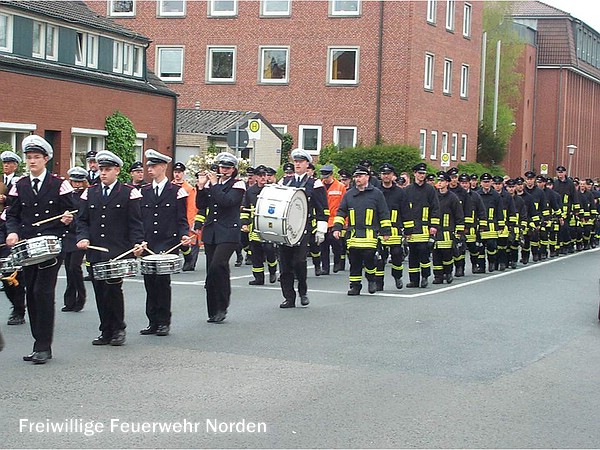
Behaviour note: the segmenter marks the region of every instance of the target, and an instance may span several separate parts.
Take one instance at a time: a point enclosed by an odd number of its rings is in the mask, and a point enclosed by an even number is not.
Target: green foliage
[[[469,163],[459,164],[457,167],[460,173],[466,173],[470,175],[474,173],[479,176],[485,172],[491,173],[493,175],[505,176],[505,171],[503,167],[496,165],[487,166],[480,163],[473,162]]]
[[[215,139],[213,138],[208,138],[209,147],[206,149],[206,154],[214,157],[215,156],[218,154],[218,147],[216,146]]]
[[[477,159],[478,161],[487,165],[492,165],[503,161],[506,153],[506,144],[498,134],[494,134],[491,128],[490,128],[484,124],[478,128],[478,138]]]
[[[318,159],[320,164],[327,164],[332,163],[332,156],[340,151],[339,147],[332,143],[322,147],[320,151]]]
[[[281,149],[280,160],[280,164],[282,165],[288,162],[290,157],[290,153],[294,145],[293,136],[289,133],[284,133],[282,136]]]
[[[12,144],[10,144],[6,142],[0,142],[0,153],[4,152],[5,151],[15,151],[11,145]],[[26,165],[23,161],[18,167],[16,173],[18,174],[23,173],[26,166]],[[3,172],[3,168],[1,163],[0,165],[0,174],[4,173]],[[17,152],[15,153],[19,153],[21,152]]]
[[[327,155],[329,160],[325,162],[334,164],[338,167],[350,170],[363,159],[369,159],[373,164],[373,170],[378,170],[379,166],[386,162],[391,163],[396,168],[397,174],[406,171],[411,173],[413,166],[422,161],[418,147],[406,145],[383,145],[365,146],[340,150],[336,148],[329,151]],[[320,162],[325,163],[320,157]],[[431,172],[435,171],[432,168]]]
[[[123,167],[119,176],[120,181],[125,182],[129,180],[128,168],[135,160],[135,156],[134,147],[136,139],[136,131],[130,119],[118,111],[115,111],[112,115],[107,117],[105,123],[105,127],[108,134],[106,138],[106,149],[112,152],[118,156],[123,160]]]
[[[216,154],[208,153],[201,155],[192,155],[185,164],[186,166],[186,180],[195,187],[196,184],[195,173],[208,170],[215,161]],[[238,159],[238,172],[240,176],[244,176],[248,167],[250,167],[250,161],[246,159]]]

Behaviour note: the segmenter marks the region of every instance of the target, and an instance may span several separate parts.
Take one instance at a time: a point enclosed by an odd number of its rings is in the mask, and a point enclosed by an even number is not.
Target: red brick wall
[[[155,68],[155,45],[185,45],[184,83],[168,85],[180,94],[179,107],[193,107],[197,100],[204,109],[245,110],[259,111],[273,124],[286,124],[297,141],[298,125],[322,125],[322,145],[332,142],[334,125],[358,126],[358,141],[369,145],[375,141],[375,126],[379,15],[380,2],[362,1],[362,15],[358,18],[329,18],[327,1],[293,1],[291,18],[259,18],[260,5],[258,1],[239,1],[237,18],[207,18],[207,2],[191,2],[187,4],[187,17],[183,19],[156,18],[156,2],[137,2],[136,18],[116,21],[151,38],[153,42],[148,52],[148,66]],[[384,45],[382,78],[381,135],[385,142],[418,144],[420,128],[469,134],[469,159],[475,159],[477,123],[480,45],[482,2],[472,2],[472,39],[462,38],[463,2],[456,1],[456,28],[453,34],[445,30],[445,1],[438,1],[437,27],[426,24],[426,1],[412,2],[385,2]],[[327,47],[332,45],[360,46],[359,84],[355,86],[326,87]],[[209,85],[205,83],[206,45],[237,45],[237,80],[235,85]],[[260,45],[290,45],[289,85],[276,86],[257,84]],[[424,93],[423,88],[424,50],[432,51],[438,56],[435,69],[436,79],[434,93]],[[444,97],[440,89],[444,56],[454,59],[453,97]],[[470,65],[469,101],[459,100],[460,66],[464,61]],[[100,13],[106,14],[106,2],[87,2]]]
[[[118,110],[130,118],[137,132],[149,134],[145,145],[172,155],[175,98],[169,97],[131,92],[6,72],[0,72],[3,85],[11,87],[2,98],[3,111],[2,122],[31,123],[38,125],[34,133],[43,136],[46,130],[61,131],[60,144],[55,146],[55,164],[53,172],[65,175],[70,166],[71,127],[79,128],[104,129],[107,116]]]

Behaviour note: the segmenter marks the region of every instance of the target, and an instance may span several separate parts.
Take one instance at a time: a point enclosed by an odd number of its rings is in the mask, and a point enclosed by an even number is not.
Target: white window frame
[[[143,69],[144,51],[143,47],[139,46],[133,46],[133,60],[132,58],[133,66],[133,75],[140,78],[143,74]]]
[[[0,17],[4,17],[6,21],[6,28],[5,45],[4,47],[0,47],[0,51],[7,52],[12,52],[12,44],[13,32],[12,34],[13,26],[13,15],[5,14],[1,13]]]
[[[237,46],[216,46],[208,45],[207,48],[207,63],[206,78],[207,82],[212,83],[236,83],[236,72],[237,50]],[[213,54],[217,52],[229,52],[233,53],[232,70],[232,76],[229,78],[213,78],[212,76]]]
[[[431,134],[430,155],[430,159],[432,160],[436,160],[437,158],[437,150],[438,136],[438,132],[432,129]]]
[[[437,0],[427,0],[426,19],[428,23],[434,24],[436,23],[437,9]]]
[[[468,3],[464,3],[463,14],[463,37],[468,38],[472,37],[471,36],[472,16],[472,5]]]
[[[32,56],[36,58],[45,58],[46,37],[45,28],[45,23],[38,21],[33,21],[32,42]],[[39,52],[35,52],[34,47],[36,43],[34,37],[36,28],[40,31],[38,36],[37,43],[39,48]]]
[[[54,61],[58,61],[58,45],[59,31],[57,26],[50,24],[46,24],[45,48],[45,55],[46,59]],[[48,51],[48,40],[50,36],[53,36],[52,47],[52,51],[50,54]]]
[[[91,150],[100,150],[104,148],[105,139],[108,134],[106,130],[72,127],[71,130],[71,145],[70,154],[71,166],[82,165],[85,161],[85,154]],[[77,153],[76,142],[78,138],[81,139],[87,139],[86,148]],[[97,144],[95,148],[92,145],[92,139],[96,139]],[[77,161],[77,155],[80,155],[79,161]]]
[[[461,72],[460,93],[460,97],[463,98],[468,98],[469,90],[469,65],[467,64],[462,64],[461,67]]]
[[[114,40],[113,43],[113,72],[118,73],[123,73],[123,56],[124,42]]]
[[[455,161],[457,160],[458,150],[458,134],[456,133],[452,133],[451,138],[450,155],[452,160]]]
[[[451,95],[452,91],[452,80],[453,60],[445,58],[444,60],[443,83],[443,90],[442,88],[444,94]]]
[[[460,158],[462,162],[467,160],[467,149],[468,139],[466,134],[462,134],[461,137],[461,154]]]
[[[343,147],[346,148],[355,148],[357,143],[357,127],[355,126],[334,126],[333,129],[333,141],[334,145],[339,146],[339,132],[343,130],[345,131],[350,130],[353,132],[352,146],[350,147]]]
[[[425,159],[426,158],[427,146],[427,130],[423,129],[420,129],[419,134],[419,143],[420,155],[421,159]]]
[[[28,135],[34,132],[37,128],[36,124],[19,123],[5,122],[0,122],[0,132],[9,133],[11,134],[10,141],[9,143],[13,149],[14,152],[21,156],[22,154],[20,143],[17,139],[18,134]]]
[[[423,86],[425,90],[433,91],[434,70],[435,60],[435,55],[431,53],[425,53],[424,76],[424,82]]]
[[[273,128],[274,128],[282,135],[288,133],[288,125],[284,124],[272,124]]]
[[[347,2],[343,0],[329,0],[329,15],[339,17],[349,17],[347,16],[355,17],[361,15],[362,8],[362,4],[361,0],[348,0]],[[355,11],[336,8],[338,1],[341,3],[347,3],[352,2],[356,4],[356,9]]]
[[[312,130],[317,129],[317,150],[309,149],[304,149],[308,152],[312,154],[317,154],[321,151],[322,131],[322,126],[318,125],[299,125],[298,138],[299,147],[303,149],[304,141],[304,131],[308,130]]]
[[[75,64],[79,66],[86,66],[87,60],[87,33],[77,31],[76,34],[76,45]]]
[[[327,61],[327,84],[334,85],[355,85],[359,84],[359,74],[360,52],[360,47],[352,46],[328,46]],[[355,56],[354,79],[350,80],[343,80],[334,79],[332,74],[333,70],[333,66],[334,60],[333,56],[335,51],[354,51],[356,56]]]
[[[237,16],[238,12],[238,0],[208,0],[208,17],[232,17]],[[221,2],[229,2],[233,3],[233,9],[225,11],[215,11],[215,4]]]
[[[183,72],[185,64],[185,50],[184,46],[168,46],[156,45],[156,73],[159,78],[163,81],[168,82],[182,82],[184,76]],[[180,71],[181,75],[178,77],[162,77],[161,74],[160,67],[161,59],[160,55],[162,50],[175,50],[181,50],[181,58]]]
[[[440,150],[440,154],[448,154],[448,133],[446,132],[442,132],[441,135]]]
[[[259,46],[259,80],[261,84],[287,84],[289,81],[289,72],[290,50],[290,46]],[[264,68],[265,60],[264,62],[265,52],[270,50],[285,51],[286,53],[286,63],[285,78],[272,79],[264,78]]]
[[[186,12],[187,4],[186,0],[179,0],[182,4],[182,11],[164,11],[164,2],[170,0],[158,0],[157,5],[157,9],[158,9],[157,13],[158,17],[186,17]]]
[[[147,133],[136,133],[136,139],[133,150],[136,156],[136,161],[142,161],[145,147],[145,141],[148,137]]]
[[[455,11],[456,9],[455,0],[446,0],[446,30],[449,31],[454,31],[455,27]]]
[[[119,3],[123,0],[109,0],[108,3],[108,16],[111,17],[135,17],[136,15],[136,0],[131,0],[132,6],[132,11],[122,12],[115,12],[114,13],[113,8],[116,3]]]
[[[124,43],[123,50],[123,74],[128,75],[133,75],[133,67],[134,63],[133,58],[133,45],[129,43]]]
[[[261,17],[286,17],[291,16],[291,0],[261,0],[260,13]],[[279,3],[285,1],[287,4],[287,11],[268,11],[268,4],[271,2],[275,2]]]
[[[99,36],[92,34],[87,34],[86,41],[87,39],[86,54],[86,59],[87,67],[92,68],[97,68],[98,66],[99,41]]]

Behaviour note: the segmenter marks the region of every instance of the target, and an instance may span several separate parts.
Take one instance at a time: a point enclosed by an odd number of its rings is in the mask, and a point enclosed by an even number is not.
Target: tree
[[[348,148],[340,150],[336,147],[328,150],[327,159],[338,167],[350,170],[362,160],[367,159],[373,163],[373,170],[377,170],[385,162],[391,163],[395,168],[398,174],[404,171],[411,172],[413,167],[418,163],[422,161],[418,147],[406,145],[376,145],[367,147],[363,146],[353,148]]]
[[[289,161],[290,153],[293,147],[294,143],[293,136],[289,133],[285,133],[282,135],[281,152],[280,160],[281,166]]]
[[[123,182],[129,179],[128,169],[135,160],[135,156],[134,147],[136,139],[136,131],[130,119],[118,111],[115,111],[112,115],[107,117],[105,123],[105,127],[108,134],[106,138],[106,149],[112,152],[123,160],[123,169],[119,175],[119,180]]]

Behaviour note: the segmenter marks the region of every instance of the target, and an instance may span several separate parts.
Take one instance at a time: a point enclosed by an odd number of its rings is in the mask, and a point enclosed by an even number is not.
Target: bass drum
[[[266,185],[259,194],[254,214],[254,230],[263,242],[277,243],[292,246],[297,245],[301,240],[304,234],[308,215],[308,204],[307,197],[303,189],[276,185]]]

